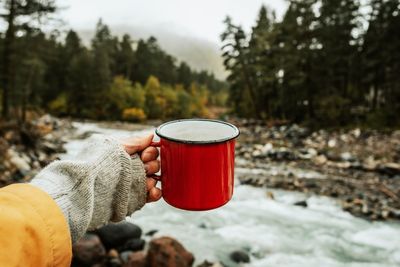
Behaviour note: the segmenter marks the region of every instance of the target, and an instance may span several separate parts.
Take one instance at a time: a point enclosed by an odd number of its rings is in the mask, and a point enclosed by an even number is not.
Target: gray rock
[[[302,200],[302,201],[295,202],[293,205],[304,207],[308,207],[308,205],[306,200]]]
[[[346,161],[353,162],[357,159],[349,152],[345,152],[340,155],[341,160]]]
[[[246,252],[242,250],[236,250],[238,251],[233,251],[230,255],[230,257],[234,262],[239,263],[248,263],[250,262],[250,258],[247,252]]]
[[[135,251],[139,251],[144,249],[145,244],[145,240],[136,238],[126,241],[125,244],[118,250],[123,251],[127,251],[127,250],[135,252]]]
[[[19,170],[22,171],[27,171],[31,170],[31,168],[28,161],[24,157],[20,156],[17,152],[12,149],[8,149],[7,152],[8,161]]]
[[[212,263],[214,262],[208,262],[206,259],[205,261],[198,265],[197,267],[222,267],[224,266],[220,263],[218,262]]]
[[[128,240],[133,239],[138,239],[142,236],[142,231],[140,227],[134,224],[127,222],[122,222],[120,223],[113,223],[102,227],[96,231],[104,245],[108,249],[123,246]]]
[[[393,163],[387,163],[382,165],[378,167],[378,171],[381,173],[386,174],[390,176],[400,175],[400,164],[391,162]]]

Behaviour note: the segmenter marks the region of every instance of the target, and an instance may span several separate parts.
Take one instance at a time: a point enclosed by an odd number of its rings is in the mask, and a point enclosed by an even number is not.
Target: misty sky
[[[67,27],[71,27],[77,30],[83,30],[94,29],[96,23],[100,17],[103,18],[104,22],[114,28],[120,26],[127,26],[142,27],[145,29],[156,29],[159,31],[172,31],[179,34],[206,40],[210,41],[214,43],[218,43],[220,34],[224,29],[222,22],[226,15],[228,14],[233,18],[235,22],[241,24],[247,31],[254,24],[257,13],[260,7],[263,3],[267,6],[276,10],[278,17],[280,17],[286,8],[286,4],[284,0],[60,0],[58,5],[67,8],[61,12],[61,16],[67,24]]]

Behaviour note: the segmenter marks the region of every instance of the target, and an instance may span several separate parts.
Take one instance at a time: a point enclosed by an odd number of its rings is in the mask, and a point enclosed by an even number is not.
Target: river
[[[231,252],[238,249],[248,251],[252,262],[242,266],[261,267],[275,266],[296,267],[340,267],[345,266],[358,267],[383,267],[400,266],[400,224],[389,222],[370,222],[357,218],[342,210],[335,200],[325,197],[309,196],[299,193],[252,187],[236,183],[233,199],[226,205],[218,209],[204,212],[193,212],[178,210],[161,201],[149,204],[128,219],[137,224],[145,231],[158,230],[155,236],[173,236],[195,255],[197,265],[205,260],[214,262],[219,261],[228,266],[237,266],[228,258]],[[151,132],[152,128],[134,132],[123,130],[103,128],[94,123],[74,123],[79,134],[94,132],[118,137],[138,136]],[[65,147],[67,151],[61,158],[74,158],[86,140],[70,140]],[[307,199],[308,208],[293,205],[296,201]],[[239,175],[253,170],[239,167],[235,173]],[[274,201],[268,196],[267,191],[273,193]]]

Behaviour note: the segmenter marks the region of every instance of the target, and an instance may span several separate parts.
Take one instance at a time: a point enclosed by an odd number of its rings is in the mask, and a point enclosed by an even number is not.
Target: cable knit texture
[[[88,144],[74,160],[56,161],[46,167],[30,182],[48,193],[56,202],[63,212],[68,222],[73,242],[77,241],[88,230],[93,230],[111,221],[116,222],[123,220],[144,205],[146,201],[146,177],[144,167],[142,162],[137,154],[131,156],[127,154],[123,147],[118,141],[108,137],[93,136]]]

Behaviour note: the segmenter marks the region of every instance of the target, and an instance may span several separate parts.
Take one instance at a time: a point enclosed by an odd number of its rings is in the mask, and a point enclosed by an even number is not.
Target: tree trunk
[[[26,84],[25,85],[23,88],[22,96],[21,115],[21,122],[24,123],[25,123],[26,119],[26,116],[28,97],[31,93],[31,82],[34,75],[34,71],[33,67],[31,67],[29,73]]]
[[[306,87],[306,97],[308,102],[307,111],[308,119],[312,121],[315,117],[314,102],[315,95],[314,82],[312,78],[315,73],[311,60],[311,56],[307,55],[307,62],[305,66],[305,68],[303,68],[304,73],[306,73],[306,79],[305,83]]]
[[[373,88],[373,92],[372,105],[372,111],[375,111],[377,109],[378,99],[378,95],[379,89],[378,91],[378,86],[375,84]]]
[[[2,116],[7,119],[9,115],[9,104],[10,92],[12,89],[13,85],[14,71],[13,60],[15,32],[15,27],[14,23],[15,17],[15,0],[10,1],[9,13],[7,18],[8,26],[6,33],[4,43],[3,68],[3,88],[2,111]]]

